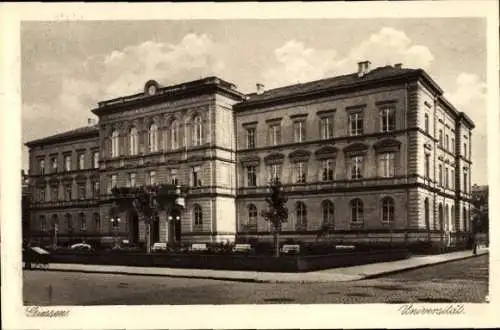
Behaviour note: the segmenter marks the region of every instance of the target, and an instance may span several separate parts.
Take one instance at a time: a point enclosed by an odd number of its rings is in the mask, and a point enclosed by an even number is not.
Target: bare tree
[[[279,234],[282,227],[282,223],[286,222],[288,218],[288,210],[286,206],[287,199],[284,193],[281,182],[277,178],[271,181],[269,195],[265,198],[268,205],[267,209],[261,211],[261,215],[265,220],[270,222],[273,228],[273,236],[275,255],[277,257],[279,257]]]

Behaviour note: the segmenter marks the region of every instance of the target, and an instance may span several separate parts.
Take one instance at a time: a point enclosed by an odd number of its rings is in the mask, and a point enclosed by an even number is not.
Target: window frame
[[[380,132],[382,133],[386,133],[393,132],[396,128],[396,112],[394,107],[384,107],[379,110],[380,122]]]

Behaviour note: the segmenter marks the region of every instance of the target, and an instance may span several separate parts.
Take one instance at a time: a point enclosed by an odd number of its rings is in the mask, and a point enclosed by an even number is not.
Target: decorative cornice
[[[395,139],[387,138],[382,140],[381,140],[374,144],[374,148],[377,152],[392,151],[396,151],[400,150],[401,142]]]
[[[359,153],[365,153],[368,149],[369,147],[365,144],[360,142],[356,142],[347,146],[343,149],[344,153],[348,154]]]
[[[307,150],[303,149],[299,149],[292,152],[288,155],[289,159],[294,160],[306,160],[310,158],[311,152]]]
[[[279,153],[273,153],[264,157],[264,162],[267,164],[279,164],[283,163],[284,158],[285,158],[283,154]]]
[[[315,151],[315,155],[317,159],[323,159],[335,157],[338,151],[339,150],[335,147],[330,145],[320,147],[318,150]]]

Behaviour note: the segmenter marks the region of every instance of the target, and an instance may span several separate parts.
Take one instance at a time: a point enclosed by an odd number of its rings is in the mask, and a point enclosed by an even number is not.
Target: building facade
[[[246,95],[238,92],[235,85],[214,77],[163,88],[153,80],[146,83],[142,93],[102,102],[92,112],[100,118],[97,125],[26,143],[30,150],[30,191],[39,198],[30,208],[32,226],[41,237],[50,237],[48,230],[57,219],[66,219],[66,223],[81,223],[75,227],[59,225],[59,237],[72,235],[106,237],[115,235],[136,242],[143,241],[145,226],[133,212],[122,212],[119,223],[110,223],[111,188],[115,186],[138,186],[157,183],[174,183],[186,187],[185,207],[181,215],[177,234],[168,213],[162,211],[152,231],[153,241],[173,241],[204,242],[233,240],[237,237],[271,239],[270,226],[258,215],[264,207],[269,179],[279,177],[288,196],[289,219],[283,228],[282,235],[299,240],[314,240],[322,228],[332,237],[344,241],[389,240],[432,240],[453,244],[470,230],[471,186],[471,141],[474,124],[464,113],[456,110],[443,96],[443,90],[421,69],[405,69],[400,65],[380,67],[370,70],[370,62],[361,62],[353,74],[268,90],[258,83],[256,93]],[[52,170],[54,156],[65,171]],[[71,170],[66,171],[66,159],[70,159]]]

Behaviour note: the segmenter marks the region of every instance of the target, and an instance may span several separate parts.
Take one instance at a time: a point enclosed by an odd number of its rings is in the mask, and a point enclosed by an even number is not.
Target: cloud
[[[334,49],[322,50],[307,48],[301,41],[291,40],[274,51],[277,66],[269,69],[263,74],[263,80],[266,85],[272,87],[294,83],[298,81],[303,82],[319,79],[329,76],[349,73],[356,69],[356,63],[362,60],[370,60],[374,67],[402,62],[406,67],[416,67],[428,69],[433,61],[433,55],[427,47],[414,44],[404,32],[390,27],[384,27],[354,47],[344,57],[339,57]]]

